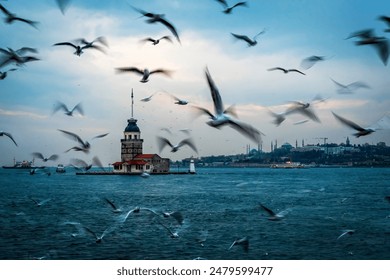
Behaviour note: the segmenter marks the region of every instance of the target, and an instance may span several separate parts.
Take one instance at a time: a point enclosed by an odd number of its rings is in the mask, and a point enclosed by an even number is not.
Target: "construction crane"
[[[324,145],[326,145],[326,140],[327,142],[328,137],[318,137],[314,139],[322,139],[324,141]]]

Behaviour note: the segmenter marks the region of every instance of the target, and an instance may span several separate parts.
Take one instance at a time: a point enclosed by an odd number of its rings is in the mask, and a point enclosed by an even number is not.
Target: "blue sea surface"
[[[162,260],[186,260],[201,258],[213,260],[254,259],[289,260],[293,259],[316,260],[369,260],[390,259],[390,203],[384,198],[390,194],[390,168],[318,168],[296,169],[240,168],[197,168],[197,175],[155,175],[145,178],[138,176],[79,176],[69,169],[64,175],[53,172],[50,177],[41,172],[31,176],[27,170],[0,170],[0,259],[18,260],[23,259],[99,260],[141,260],[145,259]],[[278,221],[269,220],[269,214],[260,207],[260,203],[276,212],[287,210],[284,218]],[[182,225],[172,217],[164,217],[161,212],[179,211],[185,219]],[[234,240],[247,237],[249,241],[248,251],[238,244],[229,249]],[[115,213],[105,198],[113,201],[123,212]],[[95,237],[90,231],[95,232],[98,237],[105,232],[102,242],[97,243]],[[138,206],[140,211],[131,212],[124,221],[126,213]],[[353,234],[346,234],[338,238],[346,230],[353,230]],[[179,238],[172,238],[170,231],[178,234]],[[39,206],[33,201],[48,201]],[[143,208],[152,209],[154,213]]]

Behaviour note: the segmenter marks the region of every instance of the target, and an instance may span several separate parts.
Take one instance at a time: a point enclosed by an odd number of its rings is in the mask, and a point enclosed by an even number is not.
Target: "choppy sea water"
[[[130,259],[134,260],[153,259],[185,260],[198,258],[223,260],[232,259],[302,259],[309,260],[390,259],[390,204],[384,197],[390,195],[390,169],[380,168],[312,168],[308,169],[222,168],[208,169],[197,169],[197,175],[156,175],[145,179],[139,176],[77,176],[71,170],[64,174],[53,173],[49,176],[42,174],[30,175],[28,171],[0,169],[0,253],[1,259],[51,259],[72,260],[113,259],[117,260]],[[268,221],[268,214],[259,207],[260,203],[277,212],[288,209],[286,216],[280,221]],[[180,211],[185,220],[181,226],[174,218],[155,214],[142,208],[149,208],[158,213],[168,211]],[[242,246],[234,246],[228,250],[235,238],[248,237],[250,250],[245,251]],[[95,243],[95,237],[85,227],[100,235],[108,228],[101,243]],[[109,199],[122,209],[122,213],[115,213],[105,199]],[[132,212],[123,223],[124,215],[137,206],[141,207],[140,213]],[[354,230],[353,234],[347,234],[337,239],[344,230]],[[179,238],[171,238],[168,229],[179,234]],[[33,200],[46,202],[38,207]]]

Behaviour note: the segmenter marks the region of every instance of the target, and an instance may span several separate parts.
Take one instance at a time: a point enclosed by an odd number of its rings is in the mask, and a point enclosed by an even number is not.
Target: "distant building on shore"
[[[152,173],[168,173],[170,168],[170,159],[161,157],[157,154],[143,154],[143,140],[141,137],[141,131],[137,124],[137,120],[133,117],[134,95],[132,90],[131,97],[132,102],[131,107],[131,118],[127,120],[128,124],[124,130],[124,138],[120,140],[121,144],[121,161],[113,163],[114,173],[129,173],[133,174]]]

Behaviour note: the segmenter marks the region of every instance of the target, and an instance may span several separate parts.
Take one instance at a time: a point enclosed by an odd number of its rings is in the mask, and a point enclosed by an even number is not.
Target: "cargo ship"
[[[34,166],[34,160],[32,161],[16,161],[14,158],[14,164],[11,166],[2,166],[3,168],[8,169],[29,169],[44,168],[44,166],[38,166],[40,167]]]

